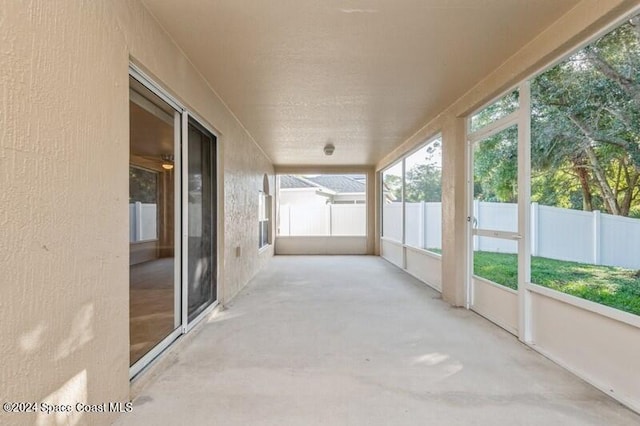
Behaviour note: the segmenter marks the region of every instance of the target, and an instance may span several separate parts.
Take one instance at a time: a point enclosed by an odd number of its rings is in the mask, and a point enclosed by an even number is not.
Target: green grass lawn
[[[639,271],[615,267],[601,266],[563,261],[539,257],[532,257],[531,266],[532,282],[556,290],[628,312],[640,315],[640,276]],[[479,251],[474,254],[474,274],[513,289],[517,289],[517,258],[515,254],[496,253]]]

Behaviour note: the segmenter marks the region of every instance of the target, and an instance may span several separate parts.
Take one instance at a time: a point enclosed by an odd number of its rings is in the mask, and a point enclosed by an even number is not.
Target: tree
[[[130,166],[129,169],[129,202],[132,203],[137,202],[155,204],[157,203],[158,173],[153,171],[146,170],[141,168]]]
[[[423,155],[423,158],[415,158],[412,160],[417,161],[406,173],[405,182],[405,197],[407,202],[440,202],[442,198],[442,190],[441,186],[442,168],[441,163],[442,149],[441,140],[436,140],[413,155]]]
[[[483,201],[513,203],[517,202],[517,163],[518,140],[516,127],[510,127],[501,132],[486,139],[477,144],[474,150],[474,198]]]
[[[384,194],[387,199],[391,201],[402,201],[402,177],[396,175],[390,174],[384,174],[383,183],[383,188]]]
[[[407,202],[437,202],[441,201],[441,170],[434,167],[428,164],[420,164],[415,166],[406,173],[406,183],[405,196]]]
[[[534,180],[539,183],[532,191],[533,198],[546,199],[550,193],[549,186],[564,194],[576,185],[553,185],[559,171],[579,183],[582,210],[600,208],[611,214],[627,216],[638,202],[640,173],[640,44],[639,17],[634,17],[627,23],[609,33],[536,78],[532,82],[532,153]],[[540,179],[544,174],[548,179]]]
[[[635,210],[640,211],[640,14],[531,81],[532,98],[531,112],[532,140],[532,200],[550,205],[587,210],[600,209],[612,214],[628,216]],[[515,130],[506,130],[479,143],[474,152],[475,197],[487,201],[515,202],[517,195],[517,147]],[[472,117],[472,131],[509,114],[517,108],[518,96],[516,91],[506,96]]]

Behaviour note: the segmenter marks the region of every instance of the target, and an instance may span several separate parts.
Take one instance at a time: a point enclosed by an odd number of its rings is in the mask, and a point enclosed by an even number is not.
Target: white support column
[[[174,112],[174,152],[179,156],[174,163],[175,178],[174,186],[175,194],[174,199],[176,224],[181,223],[174,232],[176,248],[180,247],[180,252],[176,252],[175,279],[177,283],[174,294],[176,318],[176,327],[181,323],[183,333],[187,332],[188,320],[188,304],[189,270],[188,229],[189,223],[188,186],[189,182],[188,175],[189,171],[188,166],[189,162],[188,149],[188,129],[189,117],[187,112]]]
[[[366,186],[366,204],[367,242],[367,254],[379,254],[380,234],[380,214],[382,206],[381,201],[382,201],[380,184],[379,179],[379,173],[375,172],[375,168],[372,168],[367,171]]]
[[[477,239],[473,234],[476,213],[474,209],[474,177],[473,173],[474,153],[474,142],[470,141],[467,134],[465,134],[465,205],[466,224],[465,225],[465,250],[464,275],[465,305],[466,309],[471,309],[474,303],[473,264],[475,248],[477,244]],[[465,131],[468,131],[469,119],[462,122],[465,123]]]
[[[536,201],[531,204],[531,214],[530,218],[531,222],[530,230],[531,246],[531,256],[538,256],[539,234],[539,205]]]
[[[530,206],[531,200],[530,192],[531,180],[531,153],[530,144],[531,136],[530,121],[530,81],[525,81],[519,85],[518,141],[518,233],[521,237],[518,241],[518,285],[519,313],[518,336],[521,341],[527,343],[533,343],[531,294],[526,288],[527,284],[531,282],[531,273],[530,269],[531,259],[531,210]]]
[[[597,265],[601,264],[601,211],[597,210],[592,211],[593,217],[592,239],[593,247],[593,264]]]
[[[407,260],[406,237],[406,186],[406,158],[402,160],[402,193],[401,216],[402,214],[401,223],[401,228],[402,254],[402,268],[405,269],[407,268]]]
[[[280,175],[275,175],[275,187],[273,192],[274,196],[275,203],[272,207],[272,212],[275,213],[275,219],[274,224],[271,225],[273,228],[275,224],[275,232],[273,242],[275,242],[275,237],[281,235],[281,222],[280,199],[279,201],[280,193]]]
[[[418,244],[420,248],[425,248],[426,244],[426,233],[427,229],[426,218],[426,209],[425,202],[421,200],[420,204],[419,215],[419,239]]]

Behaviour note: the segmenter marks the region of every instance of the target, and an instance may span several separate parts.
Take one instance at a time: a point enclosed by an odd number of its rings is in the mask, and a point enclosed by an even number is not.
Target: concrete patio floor
[[[134,410],[118,418],[116,425],[542,425],[639,425],[640,417],[559,366],[519,343],[515,337],[470,311],[448,307],[433,290],[377,256],[278,256],[221,312],[210,319],[195,337],[169,356],[168,367],[146,386],[134,402]]]

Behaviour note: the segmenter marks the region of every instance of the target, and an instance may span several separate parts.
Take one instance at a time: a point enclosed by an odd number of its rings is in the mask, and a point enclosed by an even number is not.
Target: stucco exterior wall
[[[268,173],[273,188],[273,167],[254,141],[138,0],[86,1],[33,1],[1,0],[0,5],[0,189],[0,401],[50,401],[59,403],[129,401],[128,165],[129,159],[128,66],[131,59],[219,132],[219,151],[225,168],[223,201],[224,235],[220,249],[224,256],[223,302],[234,296],[271,256],[272,249],[257,253],[258,190],[262,189],[263,173]],[[0,414],[0,424],[109,424],[114,414],[82,414],[73,412],[70,416],[50,414]],[[235,257],[237,245],[242,248],[240,257]]]

